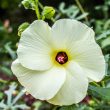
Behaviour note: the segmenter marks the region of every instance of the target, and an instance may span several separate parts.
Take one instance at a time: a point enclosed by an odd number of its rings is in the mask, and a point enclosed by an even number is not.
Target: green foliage
[[[72,106],[65,106],[60,108],[59,110],[76,110],[76,109],[75,105],[70,105]]]
[[[66,106],[60,108],[59,110],[93,110],[95,109],[91,107],[83,104],[78,105],[78,104],[74,105]]]
[[[41,101],[37,101],[33,104],[35,108],[35,110],[39,110],[40,106],[41,108],[42,102]]]
[[[18,85],[16,85],[13,83],[12,83],[9,88],[9,90],[5,91],[6,97],[7,95],[7,99],[6,104],[4,98],[0,103],[0,109],[9,110],[9,109],[13,110],[17,110],[18,108],[21,109],[29,109],[29,107],[27,105],[23,104],[16,104],[17,101],[23,96],[24,92],[22,91],[13,99],[12,100],[13,93],[15,90],[17,86]]]
[[[96,1],[94,2],[90,0],[91,1],[85,0],[79,1],[81,6],[80,6],[75,2],[79,0],[72,1],[70,0],[72,3],[59,2],[56,7],[52,7],[53,6],[55,1],[53,1],[53,5],[51,6],[45,6],[46,3],[43,1],[35,0],[14,0],[16,1],[10,0],[1,0],[0,3],[0,10],[2,13],[1,9],[7,12],[8,14],[3,17],[1,13],[0,24],[0,110],[3,109],[7,110],[7,109],[11,108],[11,110],[17,110],[21,109],[22,110],[26,109],[35,110],[110,110],[110,12],[109,14],[110,6],[110,0],[102,0],[104,1],[99,3]],[[24,30],[29,26],[29,22],[32,22],[33,18],[35,19],[40,19],[49,21],[50,25],[58,19],[63,18],[68,18],[80,20],[88,25],[93,28],[96,34],[96,39],[97,43],[101,46],[103,54],[104,54],[106,62],[106,75],[102,82],[94,83],[94,82],[89,86],[88,95],[89,99],[85,98],[85,102],[82,101],[81,103],[68,106],[59,107],[55,106],[52,105],[45,102],[37,101],[35,101],[28,107],[25,102],[23,96],[24,92],[22,92],[22,88],[21,86],[17,86],[13,83],[12,85],[13,79],[10,78],[15,78],[11,71],[10,67],[11,63],[16,57],[16,51],[15,53],[18,43],[19,37]],[[18,9],[16,14],[15,11],[20,3],[24,6],[25,9],[30,9],[29,14],[28,16],[27,14],[25,19],[22,18],[26,16],[24,14],[28,13],[28,11],[24,12],[24,8],[23,10],[21,7],[19,11]],[[19,93],[15,96],[13,96],[13,91],[17,91]],[[36,18],[33,16],[31,11],[30,10],[34,11],[36,14]],[[17,29],[18,25],[23,21],[24,23],[20,25],[18,29],[18,37],[17,34]],[[25,22],[31,15],[32,15],[32,19],[27,22]],[[11,21],[12,22],[7,24],[10,20],[8,22],[5,18],[11,19]],[[17,15],[16,21],[13,21],[13,18]],[[26,96],[26,100],[31,101],[31,99],[28,99],[28,96]],[[20,12],[22,16],[18,16]],[[9,88],[7,91],[7,86],[9,86]],[[14,79],[17,84],[18,82]],[[49,1],[45,1],[46,2],[51,2]],[[22,21],[18,21],[22,19]],[[89,6],[92,5],[92,7]],[[20,19],[17,18],[20,17]]]
[[[0,66],[0,69],[1,71],[9,76],[12,76],[12,73],[10,69],[4,66]]]
[[[100,87],[96,87],[91,85],[89,86],[89,90],[91,90],[93,96],[100,98],[103,100],[110,101],[110,87],[104,88]]]
[[[67,16],[68,18],[80,20],[85,18],[88,14],[87,12],[86,12],[82,14],[80,14],[80,9],[75,5],[71,5],[67,8],[65,8],[66,6],[67,5],[63,2],[62,2],[59,7],[59,9],[60,13],[57,14],[56,19],[58,19],[62,17],[63,16]]]

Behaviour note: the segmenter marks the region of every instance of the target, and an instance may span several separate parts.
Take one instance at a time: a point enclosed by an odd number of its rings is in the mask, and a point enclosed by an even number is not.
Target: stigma
[[[58,52],[55,59],[56,59],[56,61],[60,64],[64,64],[68,61],[68,57],[66,53],[64,52]]]

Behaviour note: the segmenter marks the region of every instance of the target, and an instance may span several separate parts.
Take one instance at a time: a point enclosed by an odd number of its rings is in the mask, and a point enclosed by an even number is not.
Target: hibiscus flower
[[[12,70],[13,72],[17,77],[19,81],[26,89],[31,95],[38,99],[42,100],[46,100],[50,103],[57,105],[70,105],[74,103],[77,103],[84,99],[86,95],[88,87],[89,82],[94,81],[98,82],[99,81],[104,77],[105,73],[105,62],[104,57],[101,50],[99,46],[95,41],[94,36],[94,32],[91,28],[80,22],[75,20],[67,19],[62,19],[57,21],[56,21],[52,28],[45,22],[41,20],[37,20],[32,23],[21,35],[20,41],[18,47],[17,53],[18,57],[12,64]]]

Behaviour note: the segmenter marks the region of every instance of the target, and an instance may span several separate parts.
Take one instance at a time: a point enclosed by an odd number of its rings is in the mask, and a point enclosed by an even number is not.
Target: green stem
[[[0,79],[0,83],[7,83],[7,81]]]
[[[41,9],[43,10],[44,7],[43,6],[40,2],[38,4]]]
[[[91,82],[98,87],[100,87],[100,85],[95,82]]]
[[[101,83],[102,87],[105,87],[105,82],[103,80]]]
[[[54,106],[52,110],[56,110],[58,107],[59,106]]]
[[[42,16],[42,20],[45,20],[45,16]]]
[[[78,1],[80,0],[75,0],[76,3],[83,15],[85,12],[80,2]],[[85,16],[85,21],[88,22],[88,18],[86,17]]]
[[[98,104],[100,104],[100,101],[94,97],[92,95],[92,99]]]
[[[35,12],[37,16],[38,19],[40,19],[40,14],[38,5],[39,1],[40,0],[35,0],[36,3],[35,8]]]
[[[51,20],[54,24],[55,20],[54,17],[53,19],[52,17]]]

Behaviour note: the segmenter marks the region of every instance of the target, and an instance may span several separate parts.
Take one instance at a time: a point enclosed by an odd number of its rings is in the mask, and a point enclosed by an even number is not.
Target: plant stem
[[[51,21],[54,23],[56,21],[52,16]]]
[[[85,12],[80,2],[78,1],[80,0],[75,0],[76,3],[83,15]],[[85,21],[88,22],[88,18],[86,17],[85,16]]]
[[[59,106],[54,106],[52,110],[56,110],[58,107]]]
[[[103,88],[104,86],[105,88],[105,82],[103,81],[101,83]]]
[[[45,20],[45,16],[42,16],[42,20]]]
[[[100,87],[100,85],[95,82],[91,82],[98,87]]]
[[[43,10],[44,7],[43,6],[40,2],[38,4],[41,9]]]
[[[40,14],[38,5],[39,1],[40,0],[35,0],[36,5],[35,6],[35,11],[38,19],[40,19]]]
[[[7,83],[7,81],[0,79],[0,83]]]

